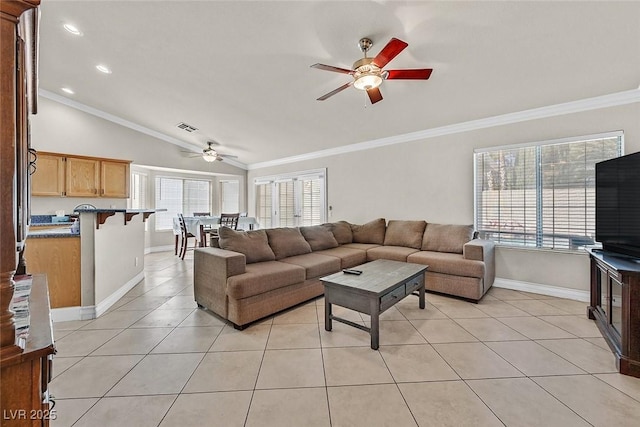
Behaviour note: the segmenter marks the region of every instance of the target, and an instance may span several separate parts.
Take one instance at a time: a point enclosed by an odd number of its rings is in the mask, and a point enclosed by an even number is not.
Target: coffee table
[[[379,315],[407,296],[418,291],[420,309],[425,309],[425,273],[428,267],[427,265],[379,259],[353,268],[362,271],[362,275],[353,275],[340,272],[321,278],[324,286],[325,310],[325,330],[331,331],[333,320],[352,326],[370,333],[371,339],[371,348],[375,350],[379,349]],[[332,304],[336,304],[371,316],[371,328],[332,315]]]

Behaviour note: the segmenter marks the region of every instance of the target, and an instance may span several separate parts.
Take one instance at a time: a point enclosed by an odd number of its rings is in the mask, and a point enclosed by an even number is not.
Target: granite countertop
[[[29,232],[27,238],[51,238],[74,237],[80,237],[80,233],[71,233],[71,227],[62,227],[50,228],[42,230],[38,230],[37,227],[30,227]]]
[[[59,217],[55,215],[32,215],[30,227],[49,226],[70,226],[74,223],[68,215]]]

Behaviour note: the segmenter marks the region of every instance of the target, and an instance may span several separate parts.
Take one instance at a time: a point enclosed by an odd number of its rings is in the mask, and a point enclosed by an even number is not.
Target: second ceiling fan
[[[400,79],[423,80],[427,80],[432,73],[432,69],[417,69],[383,70],[385,66],[403,50],[409,45],[407,43],[396,38],[392,38],[376,57],[372,58],[367,57],[367,53],[373,44],[369,38],[361,38],[358,45],[365,57],[357,61],[353,64],[352,69],[347,69],[318,63],[310,66],[313,68],[352,75],[353,80],[334,90],[316,99],[322,101],[334,95],[351,86],[366,91],[372,104],[381,101],[383,98],[379,88],[384,80]]]

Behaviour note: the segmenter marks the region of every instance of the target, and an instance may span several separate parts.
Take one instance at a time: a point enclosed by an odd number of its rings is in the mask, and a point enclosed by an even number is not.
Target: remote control
[[[347,274],[359,275],[363,273],[362,272],[361,270],[351,269],[344,269],[343,272]]]

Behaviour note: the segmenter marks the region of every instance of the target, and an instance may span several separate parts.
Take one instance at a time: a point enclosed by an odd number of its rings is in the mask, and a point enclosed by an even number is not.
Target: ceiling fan
[[[430,77],[433,69],[417,69],[383,70],[385,66],[403,50],[409,45],[407,43],[396,38],[391,39],[375,58],[371,58],[367,57],[367,53],[374,43],[368,38],[361,38],[358,44],[360,50],[364,53],[364,57],[353,64],[352,69],[348,69],[316,63],[310,66],[313,68],[352,75],[354,80],[316,99],[320,101],[325,100],[351,86],[366,91],[372,104],[383,100],[379,87],[384,80],[399,79],[426,80]]]
[[[222,154],[217,151],[212,147],[220,144],[214,141],[207,141],[207,147],[202,150],[202,154],[194,155],[190,157],[199,157],[201,156],[204,160],[208,162],[221,161],[227,158],[237,158],[237,156],[232,155]]]

